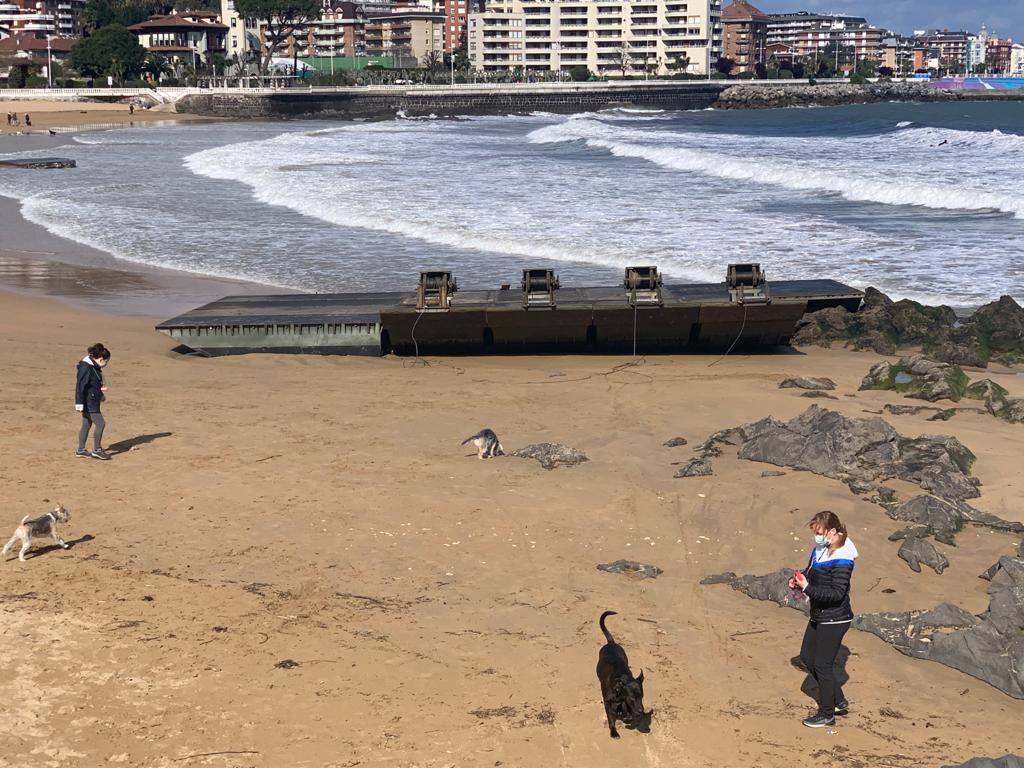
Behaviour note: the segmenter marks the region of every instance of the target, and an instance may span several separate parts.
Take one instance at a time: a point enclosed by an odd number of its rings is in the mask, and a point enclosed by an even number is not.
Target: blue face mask
[[[826,536],[822,534],[815,534],[815,544],[820,547],[828,545],[828,541]]]

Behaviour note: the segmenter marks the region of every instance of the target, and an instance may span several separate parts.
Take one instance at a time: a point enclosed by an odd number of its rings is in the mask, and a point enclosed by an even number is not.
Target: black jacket
[[[839,549],[831,553],[818,549],[813,552],[804,573],[808,580],[808,584],[804,591],[810,601],[810,620],[816,622],[841,622],[853,620],[853,615],[850,599],[851,580],[857,554],[856,547],[848,540]]]
[[[103,384],[101,368],[84,359],[77,364],[77,375],[75,395],[75,406],[83,406],[84,411],[97,414],[101,409],[100,404],[103,399],[101,388]]]

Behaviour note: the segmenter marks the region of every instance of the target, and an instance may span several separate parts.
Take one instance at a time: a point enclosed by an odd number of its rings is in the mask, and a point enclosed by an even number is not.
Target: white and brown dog
[[[69,549],[69,545],[58,534],[58,523],[66,524],[70,519],[70,513],[59,503],[55,510],[35,519],[24,517],[11,538],[3,548],[2,556],[5,560],[8,553],[18,541],[22,542],[18,560],[25,561],[25,555],[31,545],[33,537],[50,536],[64,549]]]

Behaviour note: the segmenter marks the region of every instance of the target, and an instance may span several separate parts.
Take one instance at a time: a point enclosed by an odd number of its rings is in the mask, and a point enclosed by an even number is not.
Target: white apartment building
[[[472,67],[482,71],[563,71],[582,66],[599,75],[665,74],[673,71],[707,75],[720,56],[722,43],[721,0],[488,0],[484,11],[471,13],[469,17],[469,54]]]

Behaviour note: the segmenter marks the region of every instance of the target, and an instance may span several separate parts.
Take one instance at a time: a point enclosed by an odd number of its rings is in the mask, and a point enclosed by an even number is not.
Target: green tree
[[[691,61],[689,57],[684,54],[675,57],[669,60],[666,65],[672,72],[686,72],[689,68]]]
[[[148,52],[142,66],[142,70],[151,77],[153,81],[159,83],[163,75],[171,73],[171,68],[166,58],[158,53]]]
[[[855,73],[865,78],[873,78],[878,74],[879,66],[877,61],[873,59],[859,59],[856,64]]]
[[[21,89],[25,87],[28,78],[27,67],[16,63],[11,65],[8,74],[7,87],[13,89]]]
[[[735,62],[733,59],[723,56],[716,61],[714,67],[716,71],[727,76],[730,74],[735,67]]]
[[[71,51],[71,64],[78,72],[87,77],[92,78],[109,75],[119,80],[136,77],[143,67],[146,55],[136,36],[121,25],[112,24],[98,30],[90,36],[75,43]]]
[[[297,30],[309,20],[319,17],[320,5],[316,0],[235,0],[235,9],[241,16],[254,19],[262,24],[266,40],[261,59],[261,72],[268,72],[273,55],[283,47],[284,42],[294,35]]]
[[[571,78],[574,82],[585,82],[591,79],[591,74],[588,68],[584,65],[577,65],[570,68],[568,71]]]

